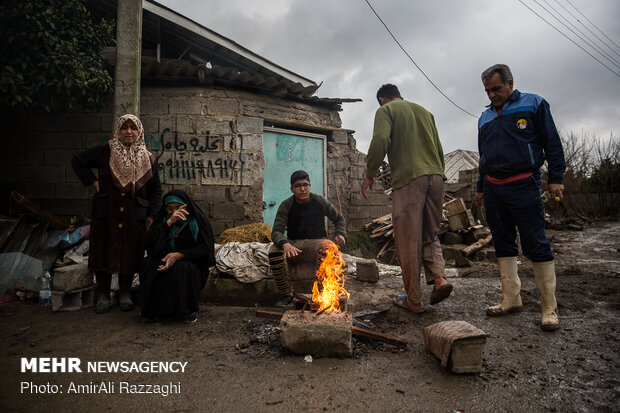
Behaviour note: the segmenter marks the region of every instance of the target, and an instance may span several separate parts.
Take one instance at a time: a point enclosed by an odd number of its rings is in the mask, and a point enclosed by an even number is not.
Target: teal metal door
[[[277,209],[282,201],[292,195],[290,188],[290,175],[297,170],[304,170],[309,173],[311,184],[311,192],[321,195],[325,195],[325,145],[325,136],[277,129],[264,130],[263,137],[263,148],[265,160],[263,195],[263,214],[264,222],[272,226],[276,215]]]

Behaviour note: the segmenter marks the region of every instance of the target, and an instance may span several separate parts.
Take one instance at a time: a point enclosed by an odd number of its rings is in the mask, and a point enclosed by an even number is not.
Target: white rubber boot
[[[499,270],[502,282],[502,291],[503,299],[501,304],[493,306],[487,308],[487,315],[492,316],[501,316],[513,312],[521,311],[522,307],[522,302],[520,294],[521,283],[518,274],[517,257],[501,257],[503,258],[498,258]]]
[[[549,261],[545,262],[534,262],[533,265],[536,283],[541,294],[541,308],[542,312],[541,327],[544,331],[554,331],[560,328],[560,324],[558,316],[557,303],[555,295],[556,282],[556,278],[554,261]]]

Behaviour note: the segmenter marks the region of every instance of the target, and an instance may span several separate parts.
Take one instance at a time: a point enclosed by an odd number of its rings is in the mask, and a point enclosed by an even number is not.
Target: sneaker
[[[193,312],[183,316],[183,323],[187,324],[191,324],[196,322],[197,320],[197,312]]]
[[[291,305],[292,305],[293,299],[293,297],[291,296],[286,296],[274,304],[274,307],[287,307]]]

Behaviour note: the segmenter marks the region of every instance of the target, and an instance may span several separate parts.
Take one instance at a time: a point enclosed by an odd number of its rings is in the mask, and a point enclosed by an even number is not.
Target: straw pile
[[[218,240],[218,244],[224,244],[230,242],[241,242],[243,243],[250,242],[271,243],[270,233],[271,235],[271,226],[265,223],[257,223],[255,224],[250,224],[228,229],[222,232]]]

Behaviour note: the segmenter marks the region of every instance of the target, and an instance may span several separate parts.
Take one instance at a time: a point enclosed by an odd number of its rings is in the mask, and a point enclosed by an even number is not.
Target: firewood
[[[492,241],[492,236],[490,233],[486,238],[482,239],[481,239],[467,247],[462,249],[461,251],[461,255],[465,257],[467,257],[471,255],[481,249]]]

